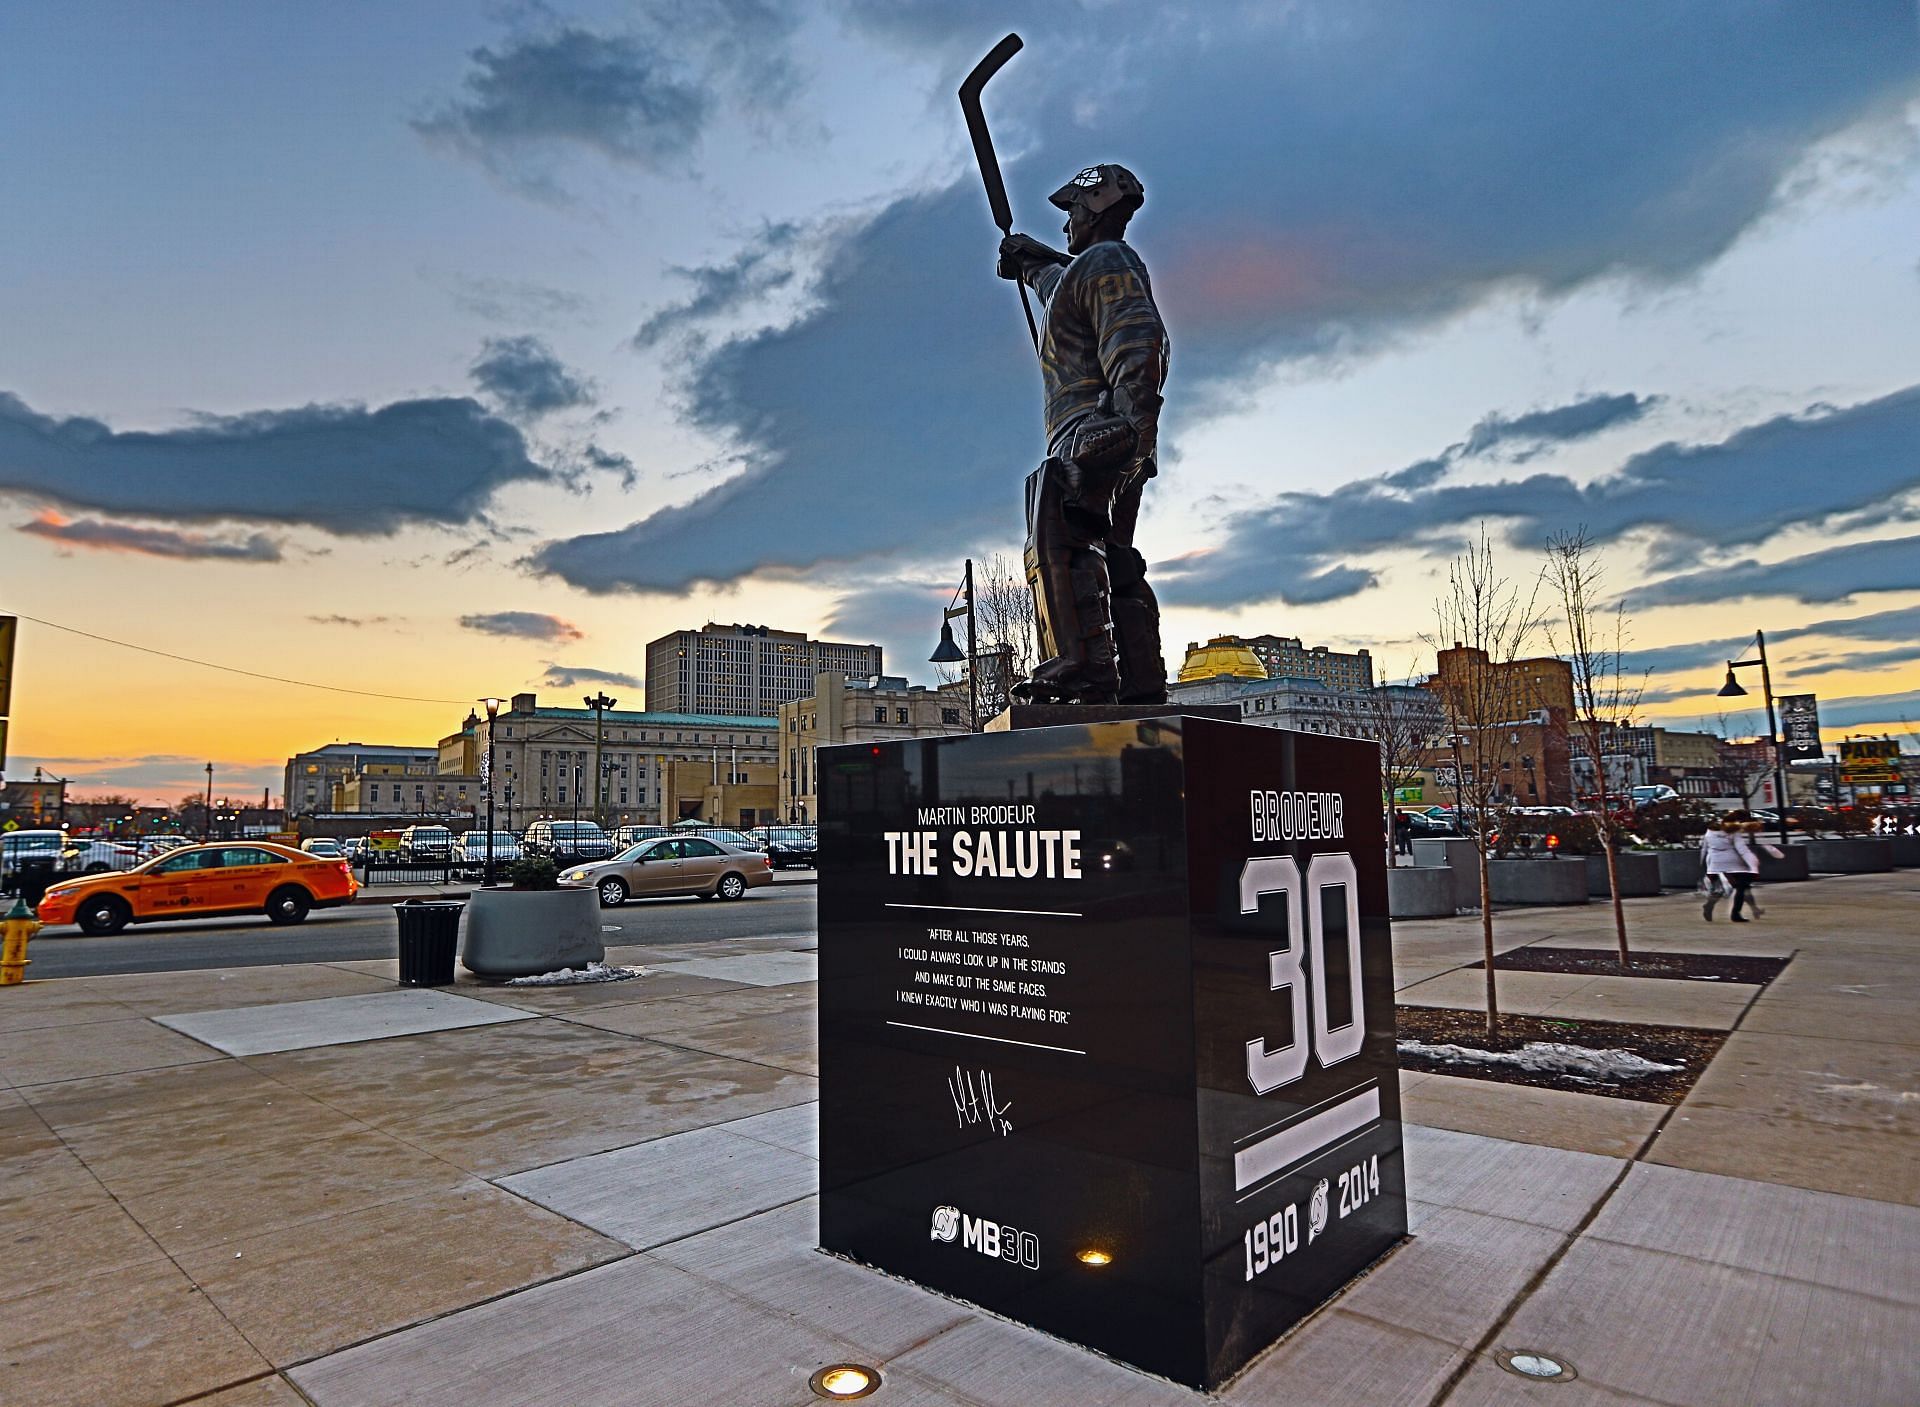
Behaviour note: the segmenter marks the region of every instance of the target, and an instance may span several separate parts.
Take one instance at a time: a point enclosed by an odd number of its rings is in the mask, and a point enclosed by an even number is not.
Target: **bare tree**
[[[1524,597],[1519,586],[1499,573],[1484,523],[1477,536],[1449,565],[1445,591],[1435,603],[1435,630],[1427,639],[1437,652],[1438,671],[1429,685],[1439,697],[1448,726],[1460,806],[1459,829],[1475,844],[1482,920],[1488,1039],[1497,1038],[1498,1024],[1493,916],[1488,864],[1495,831],[1495,807],[1500,798],[1500,763],[1502,725],[1530,711],[1532,701],[1522,696],[1524,671],[1512,668],[1536,627],[1537,578]]]
[[[982,563],[975,577],[975,605],[979,651],[997,658],[996,667],[982,671],[982,716],[993,716],[1009,705],[1011,685],[1027,679],[1037,663],[1037,624],[1033,597],[1020,563],[1003,552],[996,552]]]
[[[1383,803],[1392,818],[1396,792],[1416,780],[1428,755],[1440,746],[1449,728],[1444,710],[1435,699],[1427,706],[1383,682],[1375,687],[1335,696],[1333,704],[1337,716],[1332,727],[1340,734],[1373,742],[1379,747]],[[1389,866],[1397,865],[1398,856],[1389,822]]]
[[[1551,646],[1570,665],[1575,713],[1568,725],[1583,744],[1593,766],[1597,807],[1596,825],[1600,830],[1620,962],[1624,968],[1631,963],[1616,851],[1628,832],[1621,814],[1612,807],[1612,790],[1605,761],[1609,743],[1616,743],[1631,723],[1646,684],[1646,674],[1631,678],[1626,666],[1627,619],[1621,606],[1607,612],[1600,604],[1605,570],[1584,528],[1548,537],[1542,580],[1559,608],[1559,618],[1546,625]]]

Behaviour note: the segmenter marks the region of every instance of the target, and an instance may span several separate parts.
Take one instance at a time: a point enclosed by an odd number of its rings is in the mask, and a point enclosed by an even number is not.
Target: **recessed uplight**
[[[1112,1263],[1112,1255],[1104,1250],[1089,1248],[1076,1253],[1077,1259],[1083,1264],[1094,1267],[1102,1267]]]
[[[1574,1380],[1578,1376],[1572,1365],[1566,1361],[1535,1350],[1497,1350],[1494,1357],[1501,1367],[1513,1374],[1537,1382],[1562,1382]]]
[[[814,1373],[809,1381],[810,1388],[818,1396],[832,1400],[849,1400],[866,1397],[876,1391],[882,1383],[877,1369],[857,1364],[843,1363],[826,1366]]]

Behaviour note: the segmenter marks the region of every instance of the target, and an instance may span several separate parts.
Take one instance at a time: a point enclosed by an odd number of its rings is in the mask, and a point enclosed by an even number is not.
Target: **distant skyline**
[[[1384,677],[1425,672],[1434,583],[1463,536],[1485,521],[1511,574],[1535,571],[1546,533],[1584,526],[1600,545],[1652,680],[1649,721],[1716,724],[1723,659],[1764,627],[1781,692],[1819,692],[1829,738],[1920,721],[1920,25],[1913,3],[1624,3],[976,4],[739,0],[551,6],[426,3],[345,11],[83,2],[6,10],[0,241],[0,611],[374,698],[229,675],[24,623],[7,776],[70,775],[78,788],[172,801],[205,785],[256,796],[294,752],[334,741],[432,743],[482,694],[640,690],[645,640],[710,621],[751,621],[885,647],[888,670],[920,681],[963,558],[1020,552],[1020,481],[1039,453],[1037,388],[1016,295],[992,275],[993,230],[953,96],[960,75],[1009,28],[1028,42],[987,96],[1020,229],[1056,237],[1045,193],[1084,163],[1123,160],[1148,190],[1134,229],[1174,339],[1163,467],[1142,519],[1172,667],[1188,641],[1231,631],[1371,650]],[[1761,729],[1756,700],[1728,725]]]

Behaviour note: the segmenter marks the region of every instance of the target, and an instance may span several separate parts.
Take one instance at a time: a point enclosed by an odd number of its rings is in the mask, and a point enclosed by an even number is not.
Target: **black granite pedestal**
[[[1155,717],[821,750],[819,884],[823,1246],[1190,1385],[1215,1388],[1406,1234],[1382,821],[1376,751],[1366,743],[1165,713]]]

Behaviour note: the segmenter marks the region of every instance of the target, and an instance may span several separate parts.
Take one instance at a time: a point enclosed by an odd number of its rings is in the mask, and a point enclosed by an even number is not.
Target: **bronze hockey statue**
[[[1025,567],[1036,610],[1041,664],[1013,694],[1025,702],[1155,704],[1167,699],[1156,601],[1133,537],[1145,484],[1157,474],[1156,443],[1169,345],[1144,264],[1124,240],[1127,224],[1145,196],[1134,174],[1113,163],[1084,168],[1049,198],[1067,216],[1065,253],[1011,230],[1011,214],[978,100],[984,83],[1021,45],[1011,34],[974,70],[960,94],[996,222],[1003,232],[996,272],[1037,295],[1044,311],[1037,328],[1028,310],[1042,374],[1048,457],[1027,479]]]

